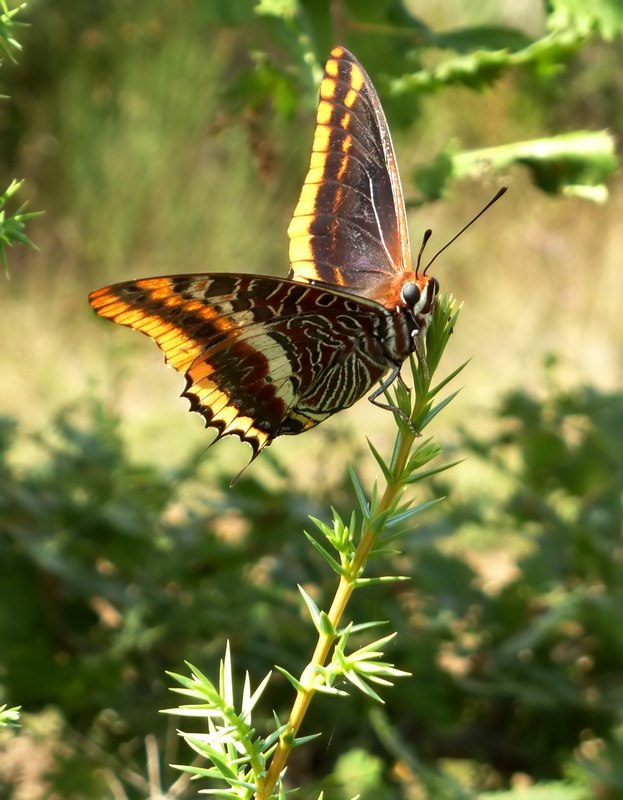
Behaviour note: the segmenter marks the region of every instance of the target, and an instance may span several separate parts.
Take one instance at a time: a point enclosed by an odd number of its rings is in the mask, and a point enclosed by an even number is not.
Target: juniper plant
[[[368,445],[383,477],[368,492],[354,468],[348,467],[358,505],[346,521],[333,509],[331,525],[314,518],[315,534],[306,533],[308,540],[338,577],[338,586],[328,610],[322,610],[300,586],[300,592],[318,636],[311,658],[298,678],[277,666],[297,693],[287,722],[275,718],[274,731],[262,737],[252,725],[252,711],[269,684],[269,673],[253,692],[247,674],[239,702],[235,700],[229,646],[221,664],[218,686],[191,665],[191,676],[171,675],[181,686],[172,689],[193,701],[169,712],[202,719],[207,729],[202,733],[179,732],[192,749],[208,761],[208,766],[184,765],[178,767],[198,778],[216,779],[224,785],[206,792],[216,796],[263,800],[286,797],[284,775],[290,752],[316,736],[297,736],[306,713],[317,692],[341,697],[349,694],[343,687],[350,684],[375,700],[383,703],[380,692],[397,678],[409,675],[383,658],[383,649],[396,634],[388,634],[352,652],[348,646],[351,634],[383,624],[377,621],[343,623],[348,602],[355,589],[375,583],[408,579],[404,576],[364,577],[369,560],[396,549],[399,538],[412,529],[415,517],[437,503],[439,499],[417,503],[410,486],[448,468],[453,464],[429,466],[441,453],[441,447],[431,439],[421,437],[425,428],[454,397],[456,392],[438,401],[438,396],[464,365],[434,385],[432,381],[459,314],[452,299],[439,298],[427,336],[426,365],[412,358],[413,392],[398,381],[388,399],[395,408],[396,435],[391,455],[386,460],[369,440]]]

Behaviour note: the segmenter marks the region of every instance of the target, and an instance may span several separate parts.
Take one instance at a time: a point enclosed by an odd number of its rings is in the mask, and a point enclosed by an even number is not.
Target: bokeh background
[[[297,782],[314,783],[334,771],[328,797],[350,797],[361,790],[350,775],[366,776],[369,797],[482,797],[553,782],[546,797],[623,797],[619,708],[623,697],[623,639],[615,623],[621,607],[620,497],[623,438],[620,386],[623,367],[623,189],[619,173],[610,176],[605,203],[541,190],[521,164],[444,186],[443,201],[425,202],[414,173],[455,139],[459,149],[485,148],[579,130],[622,130],[623,59],[620,41],[587,21],[586,37],[563,53],[557,69],[506,67],[478,86],[448,85],[429,92],[393,93],[390,78],[443,63],[445,59],[503,41],[522,43],[545,36],[551,16],[540,2],[276,3],[228,0],[31,2],[24,14],[19,61],[2,65],[1,184],[24,176],[29,209],[46,211],[27,228],[38,249],[11,248],[9,277],[0,284],[1,392],[3,471],[1,503],[0,701],[25,706],[26,726],[0,759],[0,797],[148,797],[143,737],[154,733],[164,762],[185,758],[166,749],[175,738],[156,712],[168,704],[164,669],[179,670],[184,658],[214,670],[227,636],[237,645],[241,666],[262,673],[276,661],[296,673],[312,631],[301,628],[294,580],[331,591],[301,535],[308,512],[326,517],[329,504],[349,506],[346,459],[373,475],[364,435],[389,448],[394,421],[364,401],[305,436],[278,440],[231,493],[226,483],[247,462],[246,448],[233,439],[206,451],[211,436],[179,397],[183,382],[146,338],[96,319],[86,301],[89,290],[113,281],[175,272],[238,271],[284,275],[288,268],[286,229],[305,175],[313,133],[318,71],[335,40],[357,53],[378,87],[394,137],[415,244],[428,226],[440,247],[504,184],[508,194],[436,262],[435,275],[464,306],[447,355],[446,371],[471,358],[460,379],[465,388],[434,427],[451,456],[471,458],[428,492],[449,494],[448,506],[426,524],[423,542],[407,545],[412,590],[376,601],[404,637],[393,660],[416,676],[394,696],[382,720],[358,697],[349,711],[324,704],[313,721],[326,737],[293,767]],[[289,687],[282,685],[270,702],[286,709]],[[424,30],[456,34],[436,46]]]

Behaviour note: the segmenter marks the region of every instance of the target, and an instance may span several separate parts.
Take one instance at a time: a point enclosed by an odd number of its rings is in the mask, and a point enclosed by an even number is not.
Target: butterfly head
[[[413,336],[425,335],[429,325],[439,291],[439,283],[436,278],[423,275],[418,275],[415,279],[404,283],[400,291],[400,308],[409,315],[414,325]]]

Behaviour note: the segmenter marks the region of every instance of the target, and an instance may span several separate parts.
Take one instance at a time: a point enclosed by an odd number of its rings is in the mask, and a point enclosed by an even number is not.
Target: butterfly
[[[378,95],[360,62],[343,46],[332,49],[321,82],[311,160],[299,200],[288,229],[290,270],[287,278],[245,274],[204,273],[147,278],[119,283],[92,292],[88,298],[96,314],[149,335],[164,352],[166,362],[186,377],[185,396],[218,436],[235,435],[252,447],[252,460],[278,436],[298,434],[310,429],[368,394],[372,403],[389,408],[377,399],[399,376],[402,362],[414,351],[424,365],[424,342],[439,291],[439,281],[413,268],[404,198],[391,137]]]

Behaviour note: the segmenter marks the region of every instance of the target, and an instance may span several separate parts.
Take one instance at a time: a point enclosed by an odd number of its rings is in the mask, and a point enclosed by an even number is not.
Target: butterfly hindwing
[[[348,407],[369,390],[387,369],[387,359],[380,341],[391,323],[389,312],[373,301],[287,280],[261,276],[210,273],[145,279],[117,284],[91,293],[90,303],[99,315],[149,335],[163,351],[167,363],[186,376],[185,396],[190,400],[191,408],[202,414],[208,426],[217,428],[220,436],[234,433],[252,446],[254,457],[278,435],[298,433],[307,430],[343,408]]]
[[[289,228],[291,269],[288,277],[303,281],[316,281],[340,287],[357,294],[373,297],[394,274],[412,270],[404,201],[390,134],[378,96],[369,78],[355,57],[342,47],[335,47],[327,63],[321,87],[310,167]]]

